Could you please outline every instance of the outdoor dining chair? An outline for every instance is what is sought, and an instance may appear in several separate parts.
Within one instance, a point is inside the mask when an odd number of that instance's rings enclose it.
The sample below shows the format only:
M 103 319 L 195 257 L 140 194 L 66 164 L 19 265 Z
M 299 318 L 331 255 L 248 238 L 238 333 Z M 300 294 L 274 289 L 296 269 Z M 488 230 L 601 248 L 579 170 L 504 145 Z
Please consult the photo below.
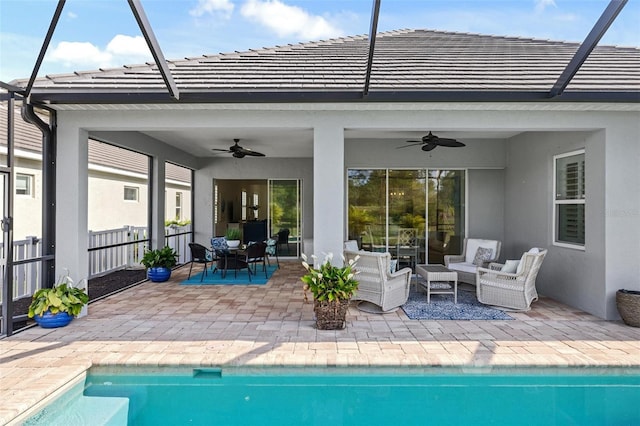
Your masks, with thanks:
M 207 274 L 207 264 L 213 262 L 213 251 L 200 244 L 191 242 L 189 245 L 191 253 L 191 260 L 190 265 L 189 274 L 188 278 L 190 278 L 192 270 L 193 264 L 195 263 L 204 264 L 201 282 Z

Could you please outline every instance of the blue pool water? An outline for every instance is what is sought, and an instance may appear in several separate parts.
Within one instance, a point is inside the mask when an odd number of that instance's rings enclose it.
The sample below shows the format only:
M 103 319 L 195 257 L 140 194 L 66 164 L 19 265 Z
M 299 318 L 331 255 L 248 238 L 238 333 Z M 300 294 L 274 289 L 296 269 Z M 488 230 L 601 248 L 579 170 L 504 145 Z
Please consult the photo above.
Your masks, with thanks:
M 97 370 L 89 371 L 84 388 L 84 398 L 111 397 L 128 398 L 128 425 L 417 425 L 434 424 L 487 425 L 640 425 L 640 369 L 495 370 L 423 370 L 404 373 L 400 369 L 388 374 L 370 370 L 365 373 L 332 369 L 313 374 L 302 371 L 255 370 L 251 375 L 214 369 L 198 369 L 172 373 L 150 374 L 140 371 L 128 373 L 126 369 L 119 369 L 123 374 L 105 374 Z

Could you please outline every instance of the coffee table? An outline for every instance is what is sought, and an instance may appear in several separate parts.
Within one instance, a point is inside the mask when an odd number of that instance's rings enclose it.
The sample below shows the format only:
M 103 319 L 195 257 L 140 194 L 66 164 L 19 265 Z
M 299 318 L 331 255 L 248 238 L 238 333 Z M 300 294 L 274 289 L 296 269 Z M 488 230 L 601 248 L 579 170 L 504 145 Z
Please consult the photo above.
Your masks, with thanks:
M 431 294 L 454 294 L 454 303 L 457 304 L 457 285 L 458 279 L 457 272 L 448 269 L 442 265 L 434 264 L 418 264 L 416 267 L 416 274 L 424 278 L 426 282 L 425 288 L 427 292 L 427 302 L 430 303 L 430 298 Z

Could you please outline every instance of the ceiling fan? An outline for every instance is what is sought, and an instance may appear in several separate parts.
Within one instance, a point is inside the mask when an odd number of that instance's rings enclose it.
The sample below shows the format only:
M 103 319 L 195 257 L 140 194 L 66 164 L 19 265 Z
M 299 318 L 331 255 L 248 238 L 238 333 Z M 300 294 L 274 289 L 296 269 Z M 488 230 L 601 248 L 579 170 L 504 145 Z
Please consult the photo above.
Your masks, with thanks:
M 234 139 L 235 144 L 228 149 L 224 149 L 212 148 L 212 151 L 217 151 L 227 153 L 231 153 L 233 157 L 238 158 L 244 158 L 245 156 L 249 156 L 264 157 L 265 154 L 243 147 L 238 144 L 241 139 Z
M 421 138 L 421 140 L 408 140 L 409 145 L 402 146 L 397 148 L 404 148 L 418 145 L 422 145 L 421 149 L 424 151 L 430 151 L 434 149 L 438 146 L 449 147 L 464 147 L 465 144 L 454 139 L 447 138 L 443 138 L 433 135 L 430 130 L 429 133 Z

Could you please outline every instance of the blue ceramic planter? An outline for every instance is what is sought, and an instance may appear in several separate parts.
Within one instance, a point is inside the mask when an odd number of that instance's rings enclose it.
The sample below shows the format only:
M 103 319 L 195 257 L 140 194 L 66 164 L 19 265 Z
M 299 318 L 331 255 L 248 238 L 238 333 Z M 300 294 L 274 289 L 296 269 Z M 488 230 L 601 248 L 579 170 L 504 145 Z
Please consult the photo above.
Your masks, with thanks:
M 166 281 L 170 278 L 171 274 L 171 269 L 164 267 L 151 267 L 153 268 L 148 268 L 147 273 L 147 278 L 153 282 L 162 282 Z
M 38 325 L 43 328 L 54 328 L 63 327 L 67 325 L 72 321 L 73 317 L 66 312 L 60 312 L 52 315 L 50 311 L 46 311 L 42 316 L 38 315 L 34 315 L 34 319 Z

